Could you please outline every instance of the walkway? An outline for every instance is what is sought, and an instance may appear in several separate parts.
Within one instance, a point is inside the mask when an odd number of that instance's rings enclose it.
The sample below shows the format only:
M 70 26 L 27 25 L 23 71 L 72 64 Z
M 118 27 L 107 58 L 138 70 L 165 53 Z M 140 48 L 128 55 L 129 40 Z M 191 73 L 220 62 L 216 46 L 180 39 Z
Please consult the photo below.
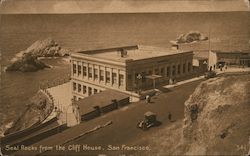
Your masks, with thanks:
M 229 73 L 242 72 L 250 72 L 250 68 L 240 68 L 232 67 L 228 67 L 225 71 L 225 69 L 224 67 L 222 71 L 219 70 L 221 69 L 217 69 L 214 71 L 218 74 L 217 75 L 225 73 Z M 165 88 L 171 88 L 184 84 L 195 81 L 200 80 L 204 78 L 204 76 L 198 76 L 200 77 L 196 77 L 189 79 L 178 82 L 174 84 L 170 85 L 162 86 Z
M 54 100 L 54 106 L 58 108 L 55 110 L 54 108 L 53 112 L 49 118 L 52 118 L 58 114 L 58 112 L 60 112 L 59 119 L 58 121 L 60 125 L 61 124 L 66 122 L 66 120 L 69 122 L 73 123 L 77 122 L 75 117 L 71 115 L 69 115 L 69 112 L 72 112 L 72 107 L 71 103 L 72 103 L 71 99 L 72 99 L 70 87 L 70 82 L 69 82 L 53 87 L 47 89 L 47 90 L 52 96 Z

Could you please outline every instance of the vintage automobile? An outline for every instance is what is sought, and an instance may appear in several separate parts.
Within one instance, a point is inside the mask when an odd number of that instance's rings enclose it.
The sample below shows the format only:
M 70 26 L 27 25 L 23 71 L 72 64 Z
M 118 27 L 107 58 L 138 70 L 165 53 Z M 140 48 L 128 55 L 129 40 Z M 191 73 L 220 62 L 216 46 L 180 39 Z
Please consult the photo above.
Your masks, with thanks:
M 148 111 L 150 112 L 146 112 L 144 115 L 145 119 L 144 117 L 144 120 L 140 121 L 137 125 L 137 127 L 143 130 L 147 130 L 151 127 L 159 125 L 156 123 L 158 123 L 156 119 L 156 114 L 152 112 Z
M 216 72 L 214 71 L 208 71 L 210 72 L 206 72 L 204 76 L 205 76 L 206 79 L 212 78 L 216 77 Z

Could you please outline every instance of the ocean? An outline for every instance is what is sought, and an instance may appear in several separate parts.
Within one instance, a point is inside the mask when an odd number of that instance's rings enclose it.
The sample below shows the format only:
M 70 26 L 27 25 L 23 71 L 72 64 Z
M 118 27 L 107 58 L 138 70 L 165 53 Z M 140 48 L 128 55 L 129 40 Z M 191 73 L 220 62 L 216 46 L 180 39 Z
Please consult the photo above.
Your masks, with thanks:
M 54 67 L 50 69 L 47 69 L 32 73 L 10 72 L 3 72 L 3 67 L 9 64 L 11 59 L 19 52 L 30 46 L 35 41 L 51 37 L 63 47 L 75 50 L 82 50 L 99 48 L 140 44 L 156 46 L 169 47 L 170 45 L 169 41 L 174 40 L 181 34 L 191 31 L 198 31 L 211 38 L 211 47 L 216 49 L 221 48 L 245 50 L 250 50 L 250 12 L 225 12 L 223 13 L 143 13 L 111 14 L 38 14 L 0 15 L 0 39 L 1 61 L 1 88 L 0 97 L 1 101 L 0 106 L 0 131 L 6 130 L 6 126 L 10 126 L 11 122 L 17 118 L 25 108 L 29 98 L 37 92 L 39 87 L 39 82 L 52 81 L 64 76 L 69 75 L 70 71 L 69 65 L 61 59 L 46 60 L 47 63 Z

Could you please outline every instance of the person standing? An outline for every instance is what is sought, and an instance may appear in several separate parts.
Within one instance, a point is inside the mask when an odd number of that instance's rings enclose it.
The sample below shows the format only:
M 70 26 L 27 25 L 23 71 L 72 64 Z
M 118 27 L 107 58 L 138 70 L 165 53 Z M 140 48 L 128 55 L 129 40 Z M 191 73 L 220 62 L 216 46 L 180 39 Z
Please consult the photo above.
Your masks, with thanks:
M 172 115 L 169 111 L 168 116 L 168 120 L 171 121 L 172 121 Z
M 149 103 L 149 95 L 146 95 L 146 103 Z

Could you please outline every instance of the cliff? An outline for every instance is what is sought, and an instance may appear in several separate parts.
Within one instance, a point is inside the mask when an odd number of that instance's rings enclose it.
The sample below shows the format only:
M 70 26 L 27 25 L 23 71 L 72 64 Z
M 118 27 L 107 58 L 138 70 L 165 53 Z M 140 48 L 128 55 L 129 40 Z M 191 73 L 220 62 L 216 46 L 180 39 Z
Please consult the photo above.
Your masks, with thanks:
M 184 121 L 180 120 L 167 125 L 155 133 L 151 135 L 146 136 L 136 143 L 139 144 L 146 144 L 152 149 L 149 151 L 145 151 L 141 153 L 141 150 L 135 153 L 139 155 L 186 155 L 246 155 L 250 149 L 249 145 L 250 129 L 250 122 L 249 118 L 250 106 L 250 73 L 245 74 L 233 75 L 227 75 L 207 80 L 201 83 L 185 103 Z
M 52 102 L 40 91 L 39 91 L 31 98 L 30 98 L 29 102 L 26 106 L 26 108 L 24 112 L 18 117 L 11 127 L 4 132 L 5 135 L 16 132 L 17 131 L 23 130 L 30 127 L 38 124 L 41 122 L 52 112 L 53 106 Z
M 238 155 L 247 154 L 249 146 L 248 143 L 250 128 L 249 111 L 250 113 L 250 74 L 244 75 L 228 75 L 228 76 L 211 79 L 200 84 L 189 99 L 185 104 L 185 117 L 183 129 L 183 143 L 186 147 L 186 154 L 191 155 L 204 155 L 202 154 L 211 155 Z
M 33 72 L 41 69 L 48 68 L 50 67 L 44 63 L 40 60 L 37 59 L 40 57 L 58 57 L 67 56 L 70 54 L 68 50 L 61 48 L 53 39 L 49 38 L 48 38 L 44 40 L 39 40 L 34 43 L 29 47 L 25 50 L 18 53 L 16 55 L 11 61 L 11 63 L 10 65 L 6 67 L 6 71 L 16 71 L 29 72 Z

